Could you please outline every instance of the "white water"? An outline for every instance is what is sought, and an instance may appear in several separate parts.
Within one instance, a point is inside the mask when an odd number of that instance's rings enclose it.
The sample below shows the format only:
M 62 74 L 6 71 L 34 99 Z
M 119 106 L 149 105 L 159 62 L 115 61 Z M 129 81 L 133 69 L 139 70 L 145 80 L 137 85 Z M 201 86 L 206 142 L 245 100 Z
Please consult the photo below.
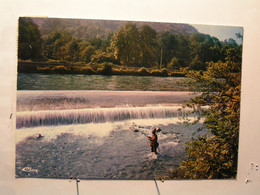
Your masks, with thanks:
M 121 121 L 131 119 L 165 118 L 176 117 L 180 117 L 184 116 L 190 112 L 190 109 L 183 110 L 180 106 L 173 105 L 175 106 L 156 106 L 144 107 L 106 108 L 94 108 L 84 109 L 62 110 L 38 111 L 32 111 L 18 112 L 16 118 L 16 127 L 18 128 L 27 127 L 42 126 L 59 125 L 74 124 L 97 123 L 112 122 L 117 121 Z
M 93 136 L 98 137 L 102 139 L 105 137 L 109 137 L 112 131 L 132 131 L 136 129 L 145 134 L 150 135 L 152 129 L 156 127 L 163 126 L 176 125 L 183 122 L 183 119 L 174 117 L 175 118 L 167 118 L 149 119 L 145 119 L 129 120 L 117 122 L 96 123 L 82 124 L 72 125 L 50 126 L 37 127 L 27 128 L 21 128 L 16 131 L 16 141 L 17 143 L 24 140 L 28 137 L 33 135 L 40 134 L 44 137 L 45 140 L 51 141 L 56 139 L 59 135 L 67 133 L 71 133 L 75 135 L 85 136 L 86 137 Z M 167 135 L 161 134 L 159 138 L 163 140 L 168 138 L 173 140 L 176 139 L 176 135 Z M 191 117 L 187 119 L 189 119 L 191 124 L 195 119 Z
M 202 124 L 185 126 L 181 117 L 189 113 L 191 110 L 180 110 L 180 103 L 184 94 L 184 99 L 188 98 L 188 93 L 160 92 L 149 92 L 145 93 L 137 92 L 107 92 L 103 91 L 83 92 L 49 91 L 46 93 L 38 91 L 28 91 L 26 92 L 19 92 L 18 99 L 18 111 L 16 114 L 17 128 L 16 133 L 16 175 L 19 177 L 39 177 L 68 178 L 72 176 L 80 178 L 135 179 L 153 179 L 155 175 L 167 175 L 169 171 L 178 165 L 185 157 L 184 145 Z M 146 136 L 151 135 L 151 129 L 158 127 L 163 130 L 158 133 L 159 147 L 159 155 L 157 156 L 150 152 L 149 142 Z M 21 170 L 25 167 L 29 167 L 39 170 L 37 174 L 27 175 Z M 43 137 L 39 140 L 35 139 L 35 134 L 41 134 Z M 172 98 L 177 101 L 164 101 Z M 58 101 L 60 103 L 58 107 L 54 107 Z M 191 117 L 191 123 L 194 118 Z

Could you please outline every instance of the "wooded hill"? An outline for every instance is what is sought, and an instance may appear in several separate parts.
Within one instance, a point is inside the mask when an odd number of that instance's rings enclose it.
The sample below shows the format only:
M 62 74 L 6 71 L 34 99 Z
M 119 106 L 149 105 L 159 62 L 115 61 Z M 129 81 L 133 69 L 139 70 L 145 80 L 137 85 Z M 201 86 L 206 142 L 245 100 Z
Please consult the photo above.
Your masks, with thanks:
M 104 38 L 108 36 L 108 34 L 117 32 L 119 29 L 129 22 L 129 21 L 105 20 L 97 20 L 75 19 L 69 19 L 47 18 L 32 18 L 32 21 L 39 26 L 39 29 L 42 35 L 45 36 L 54 31 L 66 31 L 70 33 L 74 37 L 82 40 L 87 41 L 92 38 Z M 186 34 L 199 33 L 196 29 L 190 25 L 186 24 L 170 23 L 148 22 L 131 22 L 136 24 L 137 28 L 144 25 L 148 25 L 158 32 L 164 32 L 168 31 L 168 32 L 177 34 L 179 33 Z

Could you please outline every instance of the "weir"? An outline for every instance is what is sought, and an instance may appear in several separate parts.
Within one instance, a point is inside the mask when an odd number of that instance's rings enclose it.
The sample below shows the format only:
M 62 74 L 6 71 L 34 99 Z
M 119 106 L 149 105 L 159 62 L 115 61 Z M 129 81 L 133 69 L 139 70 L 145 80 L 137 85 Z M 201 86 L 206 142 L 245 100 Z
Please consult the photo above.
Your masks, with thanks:
M 108 122 L 121 121 L 131 119 L 140 119 L 157 118 L 161 118 L 180 117 L 185 116 L 191 112 L 191 109 L 184 109 L 180 106 L 153 106 L 149 107 L 131 107 L 99 108 L 83 109 L 61 110 L 35 111 L 17 112 L 16 121 L 16 128 L 29 127 L 43 126 L 60 125 L 75 124 L 96 123 L 101 123 Z

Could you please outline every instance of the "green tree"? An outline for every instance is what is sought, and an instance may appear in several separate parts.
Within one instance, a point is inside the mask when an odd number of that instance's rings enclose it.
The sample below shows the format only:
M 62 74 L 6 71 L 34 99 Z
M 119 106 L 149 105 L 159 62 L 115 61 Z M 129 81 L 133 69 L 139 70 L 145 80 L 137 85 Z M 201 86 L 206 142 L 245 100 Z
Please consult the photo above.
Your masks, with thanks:
M 229 45 L 233 47 L 239 46 L 238 45 L 237 43 L 234 39 L 230 38 L 225 40 L 224 41 L 224 45 Z M 239 34 L 238 36 L 240 37 Z
M 180 63 L 182 67 L 188 67 L 191 61 L 192 57 L 191 52 L 190 41 L 188 36 L 186 35 L 180 34 L 178 37 L 179 46 L 176 54 L 176 57 L 178 57 L 179 63 Z
M 157 32 L 152 28 L 148 25 L 144 25 L 140 27 L 140 48 L 140 52 L 141 66 L 146 67 L 152 67 L 156 62 L 156 52 L 158 44 L 157 39 Z
M 198 53 L 193 60 L 191 62 L 189 67 L 193 70 L 205 70 L 205 66 L 201 61 L 199 58 Z
M 114 55 L 117 60 L 122 64 L 127 65 L 135 65 L 139 63 L 140 53 L 139 40 L 139 34 L 138 29 L 135 24 L 131 23 L 128 23 L 120 29 L 119 30 L 113 37 L 112 46 L 114 49 Z
M 162 60 L 162 65 L 166 66 L 166 65 L 170 63 L 170 62 L 174 56 L 177 56 L 177 53 L 179 49 L 179 41 L 178 36 L 167 31 L 167 32 L 162 33 L 160 37 L 160 47 L 158 53 L 159 58 L 163 59 Z
M 93 56 L 92 55 L 91 61 L 92 63 L 96 63 L 98 64 L 106 62 L 115 63 L 116 63 L 116 61 L 114 57 L 113 53 L 109 52 L 104 52 L 101 50 L 97 50 Z
M 79 49 L 79 45 L 77 40 L 73 39 L 68 43 L 68 53 L 69 59 L 70 61 L 75 62 L 78 60 Z
M 71 42 L 72 38 L 71 34 L 65 31 L 61 32 L 55 31 L 51 33 L 50 33 L 48 37 L 46 38 L 45 43 L 45 55 L 48 59 L 61 60 L 69 60 L 70 57 L 67 55 L 69 55 L 68 44 L 69 43 Z
M 197 33 L 193 33 L 190 38 L 190 43 L 191 53 L 192 59 L 190 67 L 192 67 L 197 70 L 199 69 L 194 68 L 194 60 L 195 60 L 199 59 L 200 63 L 200 66 L 201 70 L 205 70 L 207 65 L 206 64 L 211 61 L 216 62 L 220 60 L 224 61 L 225 59 L 226 58 L 221 55 L 221 50 L 222 46 L 220 41 L 216 38 L 208 35 Z M 197 66 L 196 66 L 197 68 L 199 67 Z
M 186 76 L 193 78 L 195 83 L 199 83 L 203 93 L 195 98 L 190 100 L 186 105 L 194 109 L 194 112 L 197 112 L 198 116 L 198 120 L 202 117 L 204 117 L 203 126 L 209 130 L 207 134 L 192 139 L 187 145 L 186 149 L 188 156 L 187 160 L 182 163 L 179 168 L 172 172 L 170 178 L 212 179 L 235 178 L 237 171 L 239 127 L 240 110 L 241 62 L 242 47 L 237 47 L 228 50 L 225 62 L 209 62 L 206 72 L 196 71 L 189 71 Z M 202 106 L 207 106 L 207 109 L 201 110 Z
M 85 46 L 81 51 L 80 59 L 84 62 L 89 63 L 91 61 L 92 57 L 95 53 L 95 50 L 93 46 Z
M 25 60 L 29 59 L 34 60 L 38 60 L 42 59 L 42 43 L 43 43 L 39 29 L 39 27 L 29 18 L 25 18 L 21 17 L 20 19 L 19 17 L 19 27 L 18 46 L 18 58 L 21 59 Z

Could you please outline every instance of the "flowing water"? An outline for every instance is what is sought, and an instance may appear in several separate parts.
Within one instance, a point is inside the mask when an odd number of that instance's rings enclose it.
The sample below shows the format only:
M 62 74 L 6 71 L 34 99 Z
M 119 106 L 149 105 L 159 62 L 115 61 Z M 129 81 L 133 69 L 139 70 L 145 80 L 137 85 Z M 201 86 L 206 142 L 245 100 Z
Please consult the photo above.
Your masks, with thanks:
M 197 89 L 193 86 L 187 85 L 179 85 L 185 81 L 189 80 L 188 78 L 178 77 L 167 77 L 137 76 L 112 76 L 92 75 L 64 74 L 66 75 L 58 74 L 27 74 L 23 73 L 18 75 L 17 88 L 19 90 L 97 90 L 128 91 L 194 91 Z
M 164 176 L 179 165 L 186 157 L 184 145 L 192 136 L 198 136 L 197 130 L 202 124 L 186 126 L 183 122 L 182 117 L 188 116 L 191 123 L 194 118 L 189 115 L 191 110 L 180 107 L 184 101 L 196 96 L 196 94 L 179 90 L 169 90 L 173 87 L 168 85 L 172 82 L 176 82 L 168 78 L 155 78 L 151 80 L 161 79 L 160 84 L 152 83 L 153 90 L 141 91 L 150 87 L 139 83 L 139 78 L 150 79 L 145 77 L 131 78 L 129 86 L 119 87 L 120 82 L 123 86 L 123 81 L 116 81 L 119 77 L 113 76 L 103 79 L 105 84 L 98 84 L 97 80 L 88 80 L 89 78 L 83 75 L 78 75 L 78 79 L 72 78 L 71 75 L 53 75 L 39 75 L 31 74 L 26 80 L 24 75 L 18 75 L 18 89 L 24 89 L 17 91 L 16 136 L 16 177 L 23 177 L 63 178 L 76 177 L 83 179 L 152 179 L 156 176 Z M 157 127 L 162 128 L 158 134 L 159 144 L 159 156 L 151 153 L 147 136 L 151 135 L 151 129 Z M 72 90 L 74 85 L 81 85 L 85 83 L 84 90 Z M 60 83 L 61 90 L 54 90 Z M 136 84 L 134 92 L 131 87 Z M 53 77 L 59 77 L 54 82 Z M 125 79 L 129 77 L 121 77 L 121 80 Z M 45 78 L 51 76 L 50 80 Z M 162 91 L 158 89 L 168 89 Z M 141 81 L 144 83 L 149 81 Z

